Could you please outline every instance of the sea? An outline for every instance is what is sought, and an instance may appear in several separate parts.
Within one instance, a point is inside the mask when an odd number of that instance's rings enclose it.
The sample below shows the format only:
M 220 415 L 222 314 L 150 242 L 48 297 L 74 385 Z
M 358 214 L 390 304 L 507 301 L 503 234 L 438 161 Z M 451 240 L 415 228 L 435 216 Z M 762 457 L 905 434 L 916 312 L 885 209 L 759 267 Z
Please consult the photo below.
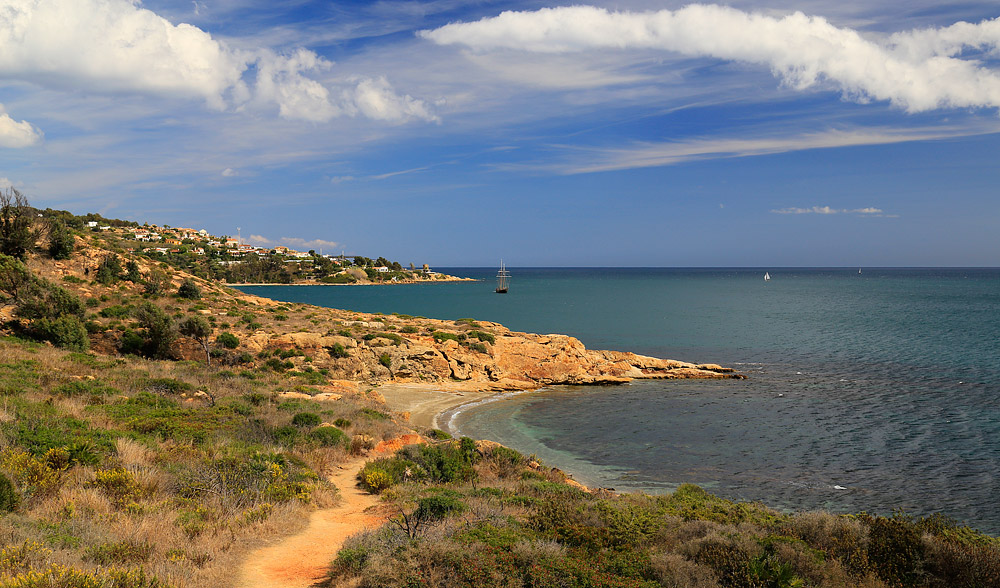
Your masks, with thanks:
M 651 493 L 666 493 L 688 482 L 727 498 L 764 503 L 780 510 L 816 510 L 924 516 L 939 513 L 996 536 L 1000 529 L 1000 269 L 819 269 L 513 268 L 509 294 L 494 294 L 496 268 L 441 268 L 445 272 L 479 281 L 387 286 L 263 286 L 240 289 L 274 299 L 368 312 L 399 313 L 445 319 L 471 318 L 499 322 L 516 331 L 570 334 L 592 349 L 610 349 L 732 367 L 748 377 L 744 380 L 640 381 L 618 386 L 557 387 L 493 398 L 440 415 L 440 425 L 455 434 L 496 440 L 569 472 L 586 485 Z

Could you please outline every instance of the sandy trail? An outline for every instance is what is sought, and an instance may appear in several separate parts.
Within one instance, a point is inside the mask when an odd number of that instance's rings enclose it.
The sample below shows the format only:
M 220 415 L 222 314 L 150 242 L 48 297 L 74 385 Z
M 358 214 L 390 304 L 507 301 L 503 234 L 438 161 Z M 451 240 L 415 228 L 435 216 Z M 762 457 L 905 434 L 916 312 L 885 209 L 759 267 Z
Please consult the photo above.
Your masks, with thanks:
M 249 555 L 239 572 L 237 588 L 309 588 L 325 578 L 330 563 L 347 538 L 365 529 L 378 526 L 385 520 L 376 507 L 379 503 L 379 498 L 356 487 L 356 473 L 364 464 L 367 458 L 359 458 L 342 464 L 328 479 L 340 490 L 341 503 L 336 507 L 314 511 L 305 530 L 278 543 L 257 550 Z

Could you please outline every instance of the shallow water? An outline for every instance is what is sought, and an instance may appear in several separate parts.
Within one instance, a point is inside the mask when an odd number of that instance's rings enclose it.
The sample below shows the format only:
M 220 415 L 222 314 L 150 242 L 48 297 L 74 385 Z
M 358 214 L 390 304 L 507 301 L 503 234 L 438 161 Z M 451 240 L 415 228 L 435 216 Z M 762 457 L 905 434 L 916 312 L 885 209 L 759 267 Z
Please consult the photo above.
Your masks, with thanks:
M 725 497 L 760 500 L 777 507 L 882 512 L 900 508 L 915 514 L 941 512 L 996 534 L 1000 528 L 1000 359 L 1000 270 L 822 270 L 768 270 L 773 280 L 762 281 L 764 270 L 576 269 L 514 269 L 510 295 L 492 294 L 491 270 L 457 269 L 454 273 L 484 278 L 484 282 L 384 287 L 265 287 L 246 290 L 276 298 L 372 312 L 397 312 L 441 318 L 471 317 L 500 322 L 516 330 L 571 333 L 592 348 L 609 348 L 735 367 L 750 377 L 744 381 L 643 381 L 624 386 L 555 389 L 482 404 L 447 417 L 456 432 L 503 442 L 573 472 L 586 484 L 660 492 L 685 482 L 698 483 Z

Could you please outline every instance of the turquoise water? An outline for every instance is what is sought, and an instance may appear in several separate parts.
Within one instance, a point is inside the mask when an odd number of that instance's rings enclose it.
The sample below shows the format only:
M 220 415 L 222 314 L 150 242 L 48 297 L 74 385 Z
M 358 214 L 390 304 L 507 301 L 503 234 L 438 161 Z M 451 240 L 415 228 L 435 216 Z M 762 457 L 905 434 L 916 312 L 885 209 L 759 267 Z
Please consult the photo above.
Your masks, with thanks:
M 449 427 L 458 433 L 498 440 L 568 470 L 587 483 L 624 490 L 667 491 L 684 482 L 696 482 L 726 497 L 763 501 L 777 507 L 883 512 L 899 508 L 918 515 L 940 512 L 996 534 L 1000 528 L 1000 384 L 1000 270 L 843 270 L 769 270 L 772 280 L 763 282 L 764 270 L 620 269 L 514 269 L 510 295 L 494 295 L 491 269 L 452 268 L 451 273 L 484 279 L 480 282 L 382 287 L 252 287 L 245 290 L 278 299 L 372 312 L 396 312 L 440 318 L 470 317 L 500 322 L 515 330 L 567 333 L 579 337 L 588 347 L 629 350 L 650 355 L 733 366 L 749 376 L 745 381 L 679 382 L 649 381 L 614 387 L 559 388 L 485 403 L 446 416 Z

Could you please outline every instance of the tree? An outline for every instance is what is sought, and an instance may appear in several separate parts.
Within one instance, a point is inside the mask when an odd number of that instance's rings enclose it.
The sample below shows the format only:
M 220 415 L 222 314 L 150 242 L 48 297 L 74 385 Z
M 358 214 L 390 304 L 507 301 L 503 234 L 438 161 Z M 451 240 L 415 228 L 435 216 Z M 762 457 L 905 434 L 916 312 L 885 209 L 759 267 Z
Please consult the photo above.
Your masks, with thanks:
M 117 255 L 112 253 L 104 257 L 98 267 L 95 278 L 98 283 L 105 285 L 110 285 L 115 283 L 121 279 L 122 267 L 119 259 Z
M 37 233 L 33 227 L 34 209 L 30 207 L 26 198 L 15 188 L 11 187 L 6 190 L 0 190 L 0 253 L 21 259 L 25 258 L 27 251 L 33 247 L 37 238 Z
M 210 365 L 211 352 L 210 351 L 209 340 L 212 333 L 212 328 L 206 319 L 200 316 L 192 316 L 186 318 L 180 323 L 179 330 L 182 335 L 196 340 L 204 348 L 206 355 L 206 364 Z
M 59 219 L 52 219 L 49 224 L 49 242 L 48 253 L 52 258 L 57 260 L 68 259 L 74 250 L 75 246 L 75 237 L 64 222 Z
M 177 337 L 177 332 L 172 318 L 163 310 L 150 302 L 146 301 L 136 309 L 135 314 L 136 319 L 145 330 L 146 350 L 148 355 L 160 358 L 169 358 L 171 354 L 170 347 Z
M 19 259 L 4 254 L 0 254 L 0 293 L 5 295 L 3 299 L 6 304 L 17 304 L 20 298 L 21 293 L 29 284 L 31 280 L 31 274 L 25 265 Z

